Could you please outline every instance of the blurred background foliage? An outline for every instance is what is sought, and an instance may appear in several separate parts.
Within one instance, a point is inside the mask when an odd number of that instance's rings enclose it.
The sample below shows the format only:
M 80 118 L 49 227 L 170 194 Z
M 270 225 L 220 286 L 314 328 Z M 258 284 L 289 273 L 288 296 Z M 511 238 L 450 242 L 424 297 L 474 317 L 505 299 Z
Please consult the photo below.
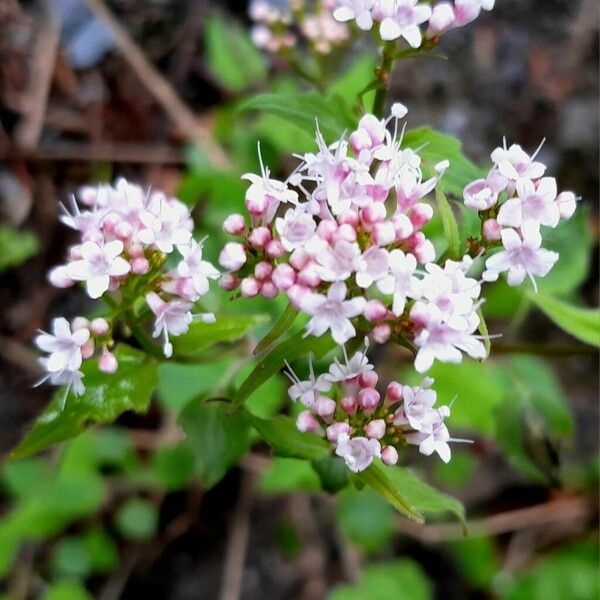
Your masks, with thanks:
M 461 181 L 472 179 L 502 135 L 533 147 L 547 134 L 543 157 L 563 185 L 584 196 L 577 215 L 554 230 L 549 245 L 562 255 L 557 267 L 540 284 L 540 296 L 498 282 L 488 287 L 482 309 L 491 333 L 504 333 L 485 363 L 436 364 L 432 372 L 441 401 L 453 403 L 452 428 L 475 444 L 456 448 L 450 465 L 406 456 L 413 470 L 466 505 L 468 535 L 429 497 L 420 500 L 432 522 L 423 528 L 408 521 L 372 491 L 354 489 L 338 462 L 272 458 L 257 441 L 251 418 L 266 418 L 288 409 L 285 379 L 278 373 L 247 398 L 248 413 L 230 414 L 218 396 L 238 387 L 257 362 L 242 363 L 227 354 L 228 346 L 260 340 L 284 308 L 283 300 L 230 302 L 215 289 L 206 299 L 207 308 L 225 316 L 227 326 L 211 339 L 201 327 L 179 342 L 181 351 L 207 354 L 201 365 L 174 362 L 143 366 L 135 353 L 119 357 L 125 368 L 109 386 L 116 402 L 98 406 L 90 393 L 85 416 L 66 414 L 61 432 L 51 427 L 54 404 L 18 452 L 25 457 L 1 462 L 0 574 L 5 598 L 57 600 L 132 598 L 328 598 L 332 600 L 419 600 L 423 599 L 590 600 L 599 596 L 597 511 L 598 469 L 597 355 L 586 343 L 582 313 L 570 314 L 569 306 L 597 306 L 598 181 L 597 72 L 597 5 L 592 1 L 505 1 L 470 28 L 447 36 L 442 47 L 449 61 L 416 58 L 398 65 L 391 94 L 409 105 L 411 127 L 426 125 L 463 138 L 468 161 L 452 139 L 419 129 L 409 135 L 431 141 L 423 154 L 455 157 L 447 192 L 460 199 Z M 257 141 L 273 174 L 283 174 L 294 168 L 290 153 L 312 150 L 315 116 L 325 137 L 336 136 L 354 120 L 352 100 L 372 77 L 375 49 L 360 41 L 320 91 L 298 96 L 309 88 L 279 60 L 268 58 L 250 43 L 244 2 L 115 1 L 107 3 L 152 64 L 197 114 L 229 157 L 215 168 L 215 157 L 175 128 L 119 51 L 115 33 L 76 0 L 57 2 L 63 25 L 60 50 L 52 67 L 45 117 L 33 148 L 20 144 L 19 128 L 30 117 L 23 105 L 39 55 L 26 42 L 45 36 L 44 3 L 10 0 L 0 7 L 2 83 L 0 102 L 0 193 L 4 223 L 0 227 L 0 292 L 5 310 L 0 320 L 0 417 L 4 452 L 22 438 L 32 418 L 49 400 L 47 390 L 30 390 L 35 361 L 27 347 L 28 339 L 54 315 L 90 309 L 78 293 L 49 290 L 43 274 L 64 252 L 68 235 L 54 224 L 58 202 L 86 181 L 108 181 L 121 174 L 167 190 L 194 207 L 199 237 L 209 235 L 206 254 L 214 261 L 225 238 L 220 228 L 226 215 L 242 209 L 245 186 L 239 174 L 258 170 Z M 385 375 L 409 383 L 418 381 L 403 351 L 374 351 L 374 360 Z M 114 425 L 94 427 L 42 456 L 25 456 L 83 429 L 85 422 L 104 423 L 123 413 Z M 441 222 L 433 220 L 428 231 L 441 253 L 448 249 Z M 474 222 L 462 211 L 461 238 L 468 236 Z M 123 380 L 137 392 L 123 400 Z

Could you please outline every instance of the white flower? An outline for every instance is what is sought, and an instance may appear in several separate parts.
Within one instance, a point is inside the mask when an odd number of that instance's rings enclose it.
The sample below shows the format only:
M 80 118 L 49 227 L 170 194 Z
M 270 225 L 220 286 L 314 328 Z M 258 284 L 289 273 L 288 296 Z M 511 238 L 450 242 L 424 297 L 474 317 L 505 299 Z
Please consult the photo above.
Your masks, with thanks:
M 288 370 L 284 372 L 293 384 L 288 390 L 288 394 L 291 400 L 295 401 L 299 401 L 308 408 L 314 407 L 321 392 L 328 392 L 331 388 L 331 383 L 323 376 L 315 377 L 312 361 L 312 354 L 309 357 L 309 379 L 304 381 L 300 380 L 286 360 L 285 362 Z
M 411 310 L 410 319 L 422 328 L 415 337 L 414 342 L 418 349 L 414 364 L 417 371 L 421 373 L 428 370 L 436 359 L 442 362 L 459 363 L 462 359 L 461 351 L 476 359 L 484 359 L 486 355 L 484 344 L 474 334 L 479 324 L 479 317 L 474 312 L 469 315 L 466 328 L 457 330 L 444 321 L 442 313 L 435 304 L 417 301 Z
M 347 466 L 351 471 L 357 473 L 363 471 L 372 463 L 374 458 L 381 456 L 381 446 L 378 440 L 364 437 L 359 437 L 349 438 L 348 435 L 340 434 L 337 439 L 336 454 L 344 459 Z
M 190 323 L 194 320 L 190 310 L 193 305 L 189 302 L 174 300 L 167 302 L 163 300 L 154 292 L 151 292 L 146 295 L 146 300 L 153 313 L 155 314 L 155 319 L 153 337 L 157 338 L 162 334 L 164 338 L 163 350 L 166 357 L 172 356 L 173 348 L 169 340 L 169 334 L 177 336 L 186 332 L 189 328 Z
M 56 372 L 50 372 L 35 383 L 33 387 L 36 387 L 47 381 L 49 381 L 51 385 L 60 386 L 68 386 L 63 401 L 63 407 L 69 390 L 72 390 L 74 394 L 78 396 L 84 393 L 85 389 L 83 382 L 83 373 L 78 370 L 64 370 Z M 48 358 L 40 358 L 39 362 L 46 371 L 48 368 Z
M 358 286 L 365 289 L 369 288 L 373 283 L 382 279 L 388 274 L 389 261 L 388 260 L 388 252 L 384 249 L 372 246 L 363 253 L 356 267 L 356 281 Z
M 541 248 L 542 239 L 538 228 L 533 224 L 525 224 L 521 229 L 521 238 L 515 229 L 502 229 L 501 236 L 504 249 L 486 260 L 486 269 L 482 276 L 485 281 L 495 281 L 501 272 L 508 271 L 507 281 L 510 286 L 516 286 L 522 283 L 526 276 L 529 277 L 535 289 L 537 289 L 534 277 L 544 277 L 552 268 L 559 258 L 559 253 Z
M 543 177 L 536 185 L 528 178 L 519 178 L 516 182 L 517 197 L 509 199 L 501 206 L 497 217 L 498 223 L 504 226 L 518 227 L 527 222 L 531 222 L 552 227 L 556 226 L 560 219 L 559 205 L 555 202 L 557 195 L 557 187 L 556 180 L 551 177 Z
M 421 45 L 422 37 L 419 25 L 427 21 L 431 15 L 432 11 L 431 7 L 427 5 L 418 3 L 418 0 L 379 0 L 377 14 L 381 19 L 380 30 L 380 34 L 383 40 L 393 40 L 403 37 L 409 44 L 412 48 L 417 48 Z
M 123 243 L 117 239 L 101 246 L 91 241 L 84 242 L 81 246 L 81 253 L 82 259 L 67 264 L 67 275 L 74 280 L 86 282 L 86 288 L 88 295 L 92 298 L 98 298 L 109 289 L 110 277 L 120 277 L 130 272 L 130 264 L 123 257 L 119 256 L 123 250 Z
M 312 215 L 305 212 L 299 208 L 287 210 L 283 218 L 279 217 L 275 220 L 275 226 L 284 247 L 288 252 L 304 247 L 313 236 L 316 229 L 316 223 Z
M 389 274 L 376 283 L 381 292 L 393 295 L 392 311 L 396 316 L 400 316 L 404 310 L 407 297 L 417 298 L 418 281 L 414 275 L 417 264 L 416 258 L 411 254 L 406 254 L 398 248 L 390 252 L 388 257 L 389 267 Z
M 371 11 L 375 0 L 337 0 L 335 9 L 333 15 L 336 20 L 342 22 L 346 22 L 352 20 L 356 20 L 357 26 L 361 29 L 366 31 L 372 29 L 373 21 Z
M 320 252 L 316 254 L 315 258 L 318 264 L 317 271 L 320 277 L 326 281 L 342 281 L 348 279 L 357 268 L 361 254 L 359 244 L 342 240 L 336 241 L 333 247 L 328 246 Z
M 140 213 L 139 218 L 142 224 L 142 228 L 138 233 L 139 240 L 148 245 L 154 244 L 161 252 L 171 253 L 175 245 L 186 244 L 191 240 L 191 230 L 193 225 L 187 207 L 178 201 L 171 199 L 167 199 L 161 195 L 156 195 L 152 199 L 149 209 Z
M 178 250 L 184 259 L 177 265 L 177 273 L 180 277 L 191 279 L 195 292 L 199 297 L 207 293 L 209 288 L 209 279 L 217 279 L 220 275 L 219 271 L 208 261 L 203 260 L 203 245 L 192 239 L 189 244 L 182 245 L 178 245 Z
M 534 161 L 535 157 L 541 148 L 541 145 L 531 157 L 522 149 L 520 145 L 514 144 L 507 149 L 505 143 L 503 147 L 499 147 L 494 150 L 491 155 L 491 159 L 497 167 L 501 174 L 508 179 L 514 181 L 522 177 L 534 180 L 543 177 L 546 168 L 543 163 Z
M 37 336 L 35 340 L 36 345 L 43 351 L 50 354 L 48 358 L 44 360 L 45 369 L 50 373 L 54 374 L 66 371 L 77 371 L 82 363 L 82 358 L 81 347 L 86 343 L 90 336 L 89 330 L 85 328 L 72 332 L 69 324 L 66 318 L 55 318 L 52 323 L 52 334 L 44 332 Z
M 444 406 L 439 409 L 430 412 L 421 430 L 406 435 L 407 441 L 412 444 L 419 445 L 419 451 L 427 457 L 436 452 L 445 463 L 449 462 L 451 458 L 451 450 L 448 441 L 467 441 L 465 440 L 453 440 L 450 436 L 449 432 L 444 422 L 444 418 L 450 414 L 449 408 Z
M 436 400 L 436 392 L 429 388 L 433 382 L 430 378 L 426 378 L 423 382 L 420 387 L 403 386 L 402 390 L 403 405 L 398 409 L 394 415 L 394 425 L 401 425 L 407 424 L 414 429 L 418 431 L 422 429 L 427 423 Z
M 368 346 L 368 338 L 365 338 L 365 352 L 357 351 L 349 360 L 345 346 L 342 346 L 345 361 L 342 365 L 337 359 L 334 359 L 334 363 L 330 365 L 329 372 L 323 376 L 328 381 L 333 383 L 338 382 L 347 381 L 369 372 L 374 369 L 373 365 L 369 363 L 366 353 Z
M 359 315 L 363 310 L 367 300 L 363 297 L 356 297 L 345 301 L 347 289 L 343 282 L 335 282 L 328 290 L 327 296 L 310 292 L 305 294 L 300 301 L 300 309 L 312 316 L 306 327 L 306 335 L 320 336 L 330 329 L 334 341 L 341 345 L 356 335 L 356 331 L 350 320 Z

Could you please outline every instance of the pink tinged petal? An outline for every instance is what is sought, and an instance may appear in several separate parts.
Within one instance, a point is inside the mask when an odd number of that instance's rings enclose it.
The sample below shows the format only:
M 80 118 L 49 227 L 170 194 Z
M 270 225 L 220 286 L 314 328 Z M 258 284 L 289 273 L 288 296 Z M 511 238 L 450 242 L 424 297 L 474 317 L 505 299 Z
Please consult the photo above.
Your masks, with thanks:
M 544 197 L 545 200 L 550 201 L 554 201 L 557 195 L 557 186 L 556 179 L 552 177 L 544 177 L 539 181 L 537 188 L 537 195 Z
M 488 258 L 486 262 L 486 268 L 490 270 L 499 272 L 504 271 L 511 267 L 511 263 L 510 258 L 508 252 L 502 251 Z M 485 278 L 486 281 L 492 281 L 496 279 L 490 279 Z
M 90 274 L 90 268 L 89 263 L 85 260 L 78 260 L 68 264 L 66 267 L 67 275 L 71 278 L 75 280 L 82 281 L 86 280 Z
M 382 39 L 387 41 L 394 40 L 398 38 L 402 35 L 402 30 L 399 26 L 393 19 L 389 18 L 385 18 L 380 25 L 380 34 Z
M 548 250 L 542 248 L 537 251 L 534 259 L 534 263 L 531 272 L 534 275 L 541 277 L 545 277 L 553 267 L 559 258 L 559 254 L 556 252 Z
M 498 165 L 498 169 L 501 174 L 508 179 L 515 180 L 519 179 L 520 175 L 510 161 L 504 158 Z
M 91 298 L 96 299 L 100 297 L 108 290 L 110 283 L 110 278 L 108 274 L 103 274 L 101 275 L 96 275 L 89 278 L 86 282 L 86 289 L 88 294 Z
M 90 332 L 87 328 L 83 328 L 74 332 L 71 337 L 74 343 L 78 346 L 83 345 L 90 337 Z
M 432 366 L 435 356 L 431 349 L 425 347 L 419 349 L 415 358 L 414 365 L 417 372 L 422 373 L 427 371 Z
M 104 245 L 103 249 L 103 253 L 106 258 L 110 261 L 116 258 L 120 254 L 122 253 L 124 247 L 122 241 L 118 240 L 114 240 Z
M 88 261 L 101 254 L 101 249 L 96 243 L 89 241 L 82 243 L 80 250 L 81 255 L 84 260 Z
M 527 274 L 523 266 L 519 265 L 513 265 L 510 269 L 508 273 L 507 279 L 508 285 L 512 286 L 516 286 L 521 284 L 524 280 Z
M 65 369 L 68 363 L 68 354 L 61 352 L 55 352 L 51 354 L 46 362 L 46 368 L 49 372 L 54 373 L 58 372 Z
M 450 447 L 447 442 L 439 441 L 435 443 L 435 449 L 441 459 L 444 463 L 448 463 L 451 458 L 451 451 Z
M 129 272 L 131 267 L 129 262 L 121 257 L 116 257 L 112 262 L 108 270 L 108 274 L 112 276 L 120 276 L 124 275 Z
M 362 30 L 367 31 L 371 30 L 373 23 L 372 15 L 369 10 L 363 10 L 357 15 L 356 20 L 357 26 Z
M 151 292 L 146 295 L 146 301 L 148 305 L 154 314 L 157 315 L 161 312 L 166 303 L 154 292 Z
M 38 348 L 44 352 L 54 352 L 59 349 L 60 345 L 59 341 L 53 336 L 45 333 L 36 337 L 34 341 Z
M 535 194 L 535 187 L 532 181 L 526 178 L 520 177 L 516 182 L 516 188 L 518 196 L 522 198 L 526 198 Z
M 503 229 L 501 233 L 502 242 L 505 249 L 509 251 L 517 249 L 521 247 L 522 241 L 517 232 L 513 229 Z
M 433 436 L 429 435 L 420 443 L 419 448 L 419 452 L 426 456 L 430 456 L 435 450 L 435 442 Z
M 514 198 L 505 202 L 500 208 L 497 218 L 498 223 L 505 226 L 518 227 L 522 224 L 522 200 L 519 198 Z
M 68 321 L 64 317 L 60 317 L 54 319 L 52 323 L 52 329 L 55 336 L 61 338 L 71 338 L 71 329 Z
M 401 34 L 404 39 L 408 42 L 411 47 L 417 48 L 421 45 L 422 39 L 421 31 L 417 25 L 410 25 L 407 27 L 403 28 Z
M 328 300 L 331 300 L 337 302 L 343 302 L 346 296 L 347 290 L 345 283 L 341 282 L 335 282 L 330 288 L 327 295 Z
M 393 302 L 392 311 L 396 316 L 400 316 L 404 311 L 405 306 L 406 302 L 406 298 L 404 294 L 400 293 L 395 293 L 393 297 Z
M 334 17 L 337 21 L 344 22 L 350 21 L 356 17 L 355 13 L 350 7 L 346 6 L 342 6 L 337 8 L 336 8 L 333 14 Z
M 356 335 L 356 330 L 348 319 L 336 319 L 331 322 L 330 328 L 333 340 L 340 345 L 345 344 L 350 339 Z
M 432 10 L 430 6 L 425 5 L 421 4 L 414 7 L 414 20 L 416 24 L 420 24 L 425 22 L 430 18 L 432 14 Z
M 365 307 L 366 303 L 366 299 L 363 297 L 357 297 L 349 300 L 343 303 L 342 311 L 345 316 L 350 318 L 355 317 L 362 313 Z

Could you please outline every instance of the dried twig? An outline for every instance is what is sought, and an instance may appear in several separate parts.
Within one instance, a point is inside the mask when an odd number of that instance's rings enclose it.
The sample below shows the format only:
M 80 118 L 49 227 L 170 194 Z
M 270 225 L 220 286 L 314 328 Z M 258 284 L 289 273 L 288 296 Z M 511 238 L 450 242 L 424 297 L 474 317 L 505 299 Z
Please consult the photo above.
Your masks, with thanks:
M 24 99 L 23 119 L 19 125 L 15 134 L 15 140 L 18 146 L 25 148 L 33 148 L 37 146 L 43 127 L 49 93 L 54 71 L 60 35 L 60 24 L 50 9 L 46 8 L 45 13 L 41 19 L 40 28 L 32 59 L 29 77 L 29 87 Z
M 95 15 L 109 26 L 114 36 L 116 44 L 124 58 L 139 78 L 141 84 L 145 86 L 147 90 L 160 104 L 185 137 L 190 141 L 197 143 L 206 153 L 208 157 L 216 167 L 225 168 L 229 167 L 229 160 L 220 146 L 214 142 L 208 129 L 200 123 L 197 117 L 179 97 L 169 83 L 149 61 L 124 28 L 102 0 L 85 0 Z

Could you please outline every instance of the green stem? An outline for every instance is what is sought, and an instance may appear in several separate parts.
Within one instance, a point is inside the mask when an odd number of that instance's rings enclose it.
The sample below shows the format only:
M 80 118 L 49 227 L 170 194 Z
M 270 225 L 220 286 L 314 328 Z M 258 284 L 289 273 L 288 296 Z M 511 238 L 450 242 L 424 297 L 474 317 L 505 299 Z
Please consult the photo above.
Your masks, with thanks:
M 380 83 L 377 89 L 373 105 L 373 114 L 378 117 L 382 117 L 384 109 L 391 76 L 395 60 L 396 50 L 396 43 L 392 40 L 385 43 L 382 52 L 382 59 L 380 65 L 376 70 L 376 75 Z

